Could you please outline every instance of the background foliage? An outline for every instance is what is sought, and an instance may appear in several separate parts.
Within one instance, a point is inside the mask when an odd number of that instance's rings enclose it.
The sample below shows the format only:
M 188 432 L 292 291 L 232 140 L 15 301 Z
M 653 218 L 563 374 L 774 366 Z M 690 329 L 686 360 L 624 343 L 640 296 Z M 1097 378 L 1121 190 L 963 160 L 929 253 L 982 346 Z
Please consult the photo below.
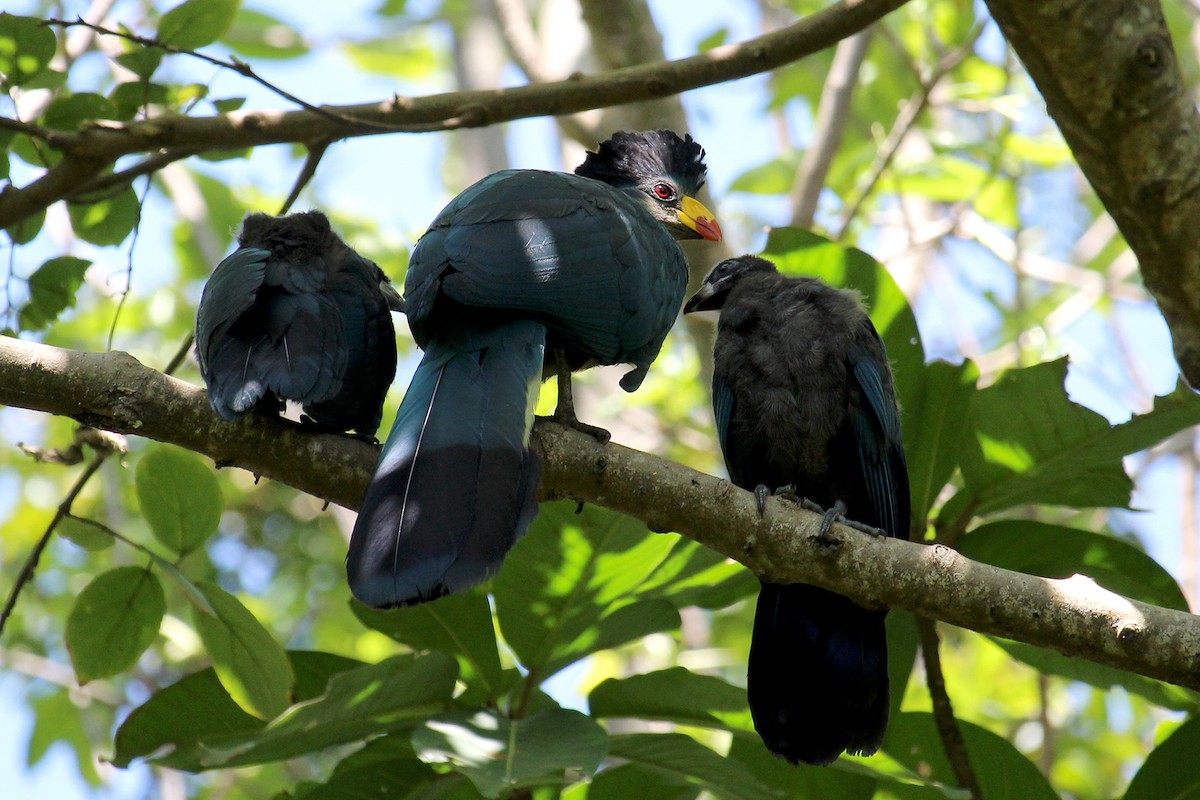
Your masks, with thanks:
M 2 740 L 29 774 L 20 784 L 123 797 L 300 798 L 926 798 L 963 796 L 935 725 L 913 618 L 898 611 L 889 616 L 895 710 L 882 754 L 821 769 L 791 767 L 768 756 L 752 731 L 742 686 L 756 581 L 743 568 L 689 541 L 603 509 L 550 502 L 487 590 L 386 614 L 350 602 L 342 571 L 349 514 L 296 491 L 207 463 L 184 451 L 134 438 L 115 458 L 99 459 L 92 443 L 78 453 L 96 472 L 74 499 L 0 638 L 3 713 L 32 722 Z M 1079 174 L 1029 81 L 980 7 L 953 0 L 914 0 L 876 26 L 849 81 L 854 90 L 844 114 L 831 121 L 818 113 L 837 63 L 831 53 L 685 98 L 693 132 L 709 149 L 711 195 L 734 251 L 766 251 L 787 272 L 816 275 L 863 292 L 895 364 L 912 477 L 916 537 L 941 540 L 977 560 L 1045 576 L 1087 575 L 1114 592 L 1184 610 L 1196 593 L 1195 425 L 1200 402 L 1176 380 L 1164 327 L 1140 286 L 1136 261 Z M 85 122 L 295 106 L 236 66 L 315 105 L 525 81 L 519 69 L 555 77 L 594 67 L 586 28 L 574 0 L 517 3 L 538 47 L 533 70 L 507 1 L 449 0 L 352 5 L 331 20 L 328 6 L 206 0 L 155 4 L 98 0 L 89 7 L 33 2 L 0 17 L 0 65 L 7 118 L 70 131 Z M 3 324 L 11 334 L 81 350 L 124 349 L 157 368 L 170 364 L 190 333 L 200 288 L 248 210 L 280 210 L 308 155 L 300 146 L 233 151 L 214 148 L 6 228 Z M 1020 643 L 943 629 L 942 668 L 975 774 L 986 798 L 1200 798 L 1194 692 Z M 351 242 L 400 281 L 409 246 L 445 200 L 477 176 L 507 165 L 569 169 L 583 151 L 546 119 L 479 131 L 351 139 L 328 150 L 296 206 L 325 209 Z M 612 427 L 616 440 L 719 473 L 705 383 L 707 341 L 679 325 L 642 390 L 629 397 L 615 388 L 616 369 L 584 377 L 582 417 Z M 0 559 L 6 592 L 84 468 L 69 464 L 75 427 L 67 420 L 7 408 L 0 412 Z M 685 55 L 786 24 L 822 4 L 742 1 L 683 10 L 674 3 L 652 3 L 670 55 Z M 0 177 L 24 186 L 57 157 L 36 139 L 5 125 Z M 1194 8 L 1168 0 L 1165 9 L 1190 81 L 1196 77 Z M 806 152 L 838 140 L 819 195 L 805 196 Z M 68 24 L 76 15 L 235 67 Z M 604 131 L 607 120 L 583 114 L 563 128 Z M 401 388 L 413 366 L 410 339 L 402 332 Z M 190 357 L 176 374 L 198 383 Z

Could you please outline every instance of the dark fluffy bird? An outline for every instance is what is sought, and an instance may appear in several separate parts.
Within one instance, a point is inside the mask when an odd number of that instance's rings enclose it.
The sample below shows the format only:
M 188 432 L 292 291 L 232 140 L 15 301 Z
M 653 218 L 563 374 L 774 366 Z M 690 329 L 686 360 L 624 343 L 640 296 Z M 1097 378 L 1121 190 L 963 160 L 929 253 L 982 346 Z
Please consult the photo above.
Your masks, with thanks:
M 679 311 L 686 288 L 687 264 L 676 239 L 720 239 L 720 230 L 710 212 L 693 198 L 706 177 L 702 148 L 690 138 L 663 131 L 613 134 L 571 174 L 512 169 L 492 174 L 462 192 L 439 214 L 413 251 L 405 286 L 406 313 L 416 342 L 425 352 L 406 394 L 359 513 L 346 562 L 352 594 L 369 605 L 384 607 L 417 603 L 467 589 L 491 576 L 536 515 L 540 462 L 527 445 L 543 368 L 560 373 L 559 419 L 572 423 L 569 371 L 597 364 L 633 364 L 620 383 L 627 392 L 639 387 Z
M 713 399 L 719 437 L 732 483 L 760 494 L 785 487 L 818 505 L 894 536 L 908 538 L 910 519 L 909 485 L 893 381 L 884 346 L 855 293 L 833 288 L 816 279 L 785 277 L 766 259 L 746 255 L 720 263 L 685 307 L 685 312 L 721 309 L 714 353 Z M 756 729 L 770 751 L 794 763 L 829 764 L 843 752 L 870 755 L 881 745 L 890 711 L 884 610 L 868 610 L 835 593 L 806 584 L 780 585 L 762 580 L 748 663 L 748 700 Z
M 246 216 L 238 239 L 239 249 L 219 263 L 205 286 L 198 308 L 195 339 L 198 361 L 212 407 L 221 417 L 231 421 L 258 407 L 277 414 L 288 399 L 303 406 L 303 422 L 323 431 L 355 431 L 362 437 L 372 437 L 379 426 L 384 398 L 396 369 L 395 335 L 390 310 L 402 310 L 399 297 L 380 268 L 351 249 L 333 232 L 325 215 L 315 210 L 278 217 L 257 213 Z

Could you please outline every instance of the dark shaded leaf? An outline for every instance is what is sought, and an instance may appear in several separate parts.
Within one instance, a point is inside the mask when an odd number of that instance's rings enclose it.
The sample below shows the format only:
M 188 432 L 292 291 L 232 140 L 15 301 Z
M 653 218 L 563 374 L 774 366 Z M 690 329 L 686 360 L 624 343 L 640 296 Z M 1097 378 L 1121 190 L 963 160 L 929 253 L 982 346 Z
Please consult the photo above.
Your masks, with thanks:
M 610 755 L 624 759 L 641 768 L 646 769 L 675 785 L 700 787 L 721 800 L 761 800 L 783 796 L 780 791 L 763 783 L 740 762 L 722 757 L 689 736 L 678 733 L 652 734 L 640 733 L 612 736 Z
M 670 721 L 678 724 L 717 728 L 754 735 L 744 689 L 732 685 L 718 677 L 693 673 L 681 666 L 624 678 L 608 678 L 593 689 L 588 698 L 589 710 L 596 718 L 629 717 Z
M 21 309 L 19 317 L 21 327 L 26 330 L 41 330 L 56 320 L 64 310 L 74 306 L 76 294 L 83 283 L 85 272 L 92 262 L 69 256 L 63 256 L 45 261 L 29 278 L 30 297 L 28 303 Z
M 447 596 L 431 602 L 409 607 L 384 611 L 368 607 L 356 601 L 351 602 L 352 611 L 365 625 L 417 650 L 436 650 L 458 657 L 464 682 L 479 684 L 486 696 L 495 697 L 504 691 L 506 680 L 500 664 L 491 610 L 486 592 L 479 589 L 466 594 Z
M 957 365 L 936 361 L 925 365 L 925 379 L 918 384 L 919 397 L 905 397 L 901 409 L 912 498 L 913 519 L 920 528 L 917 534 L 922 534 L 928 514 L 939 494 L 958 466 L 961 449 L 971 432 L 968 424 L 969 412 L 979 371 L 970 361 Z
M 109 99 L 99 94 L 91 93 L 78 93 L 59 97 L 50 104 L 43 115 L 42 122 L 45 126 L 60 130 L 74 131 L 79 129 L 84 122 L 117 118 L 116 108 Z

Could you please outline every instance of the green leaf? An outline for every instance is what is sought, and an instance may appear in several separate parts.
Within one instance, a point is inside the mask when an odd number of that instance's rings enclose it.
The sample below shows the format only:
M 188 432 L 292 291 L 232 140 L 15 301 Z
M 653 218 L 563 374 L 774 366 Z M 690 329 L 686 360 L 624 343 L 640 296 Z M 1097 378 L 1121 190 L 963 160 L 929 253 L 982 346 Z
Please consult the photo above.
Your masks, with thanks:
M 55 529 L 56 533 L 61 537 L 90 552 L 96 552 L 104 550 L 112 546 L 114 542 L 114 538 L 108 530 L 88 520 L 72 516 L 65 516 L 58 524 Z
M 117 118 L 116 108 L 109 99 L 100 94 L 90 93 L 79 93 L 60 97 L 52 102 L 47 108 L 41 122 L 48 127 L 60 130 L 76 131 L 86 122 Z
M 730 187 L 730 191 L 758 194 L 779 195 L 790 192 L 795 181 L 800 161 L 800 153 L 791 151 L 788 155 L 774 159 L 744 172 L 736 178 Z
M 455 659 L 442 653 L 430 653 L 421 656 L 403 655 L 336 673 L 330 678 L 326 691 L 316 698 L 293 706 L 259 732 L 243 737 L 209 742 L 201 760 L 204 767 L 241 766 L 286 760 L 332 746 L 353 743 L 377 734 L 408 727 L 444 710 L 450 702 L 458 672 Z
M 8 13 L 0 13 L 0 85 L 7 90 L 23 84 L 46 68 L 56 52 L 56 39 L 53 31 L 47 26 L 42 25 L 39 18 L 19 16 Z
M 639 733 L 613 736 L 611 740 L 610 755 L 628 760 L 632 764 L 652 772 L 676 785 L 699 787 L 721 800 L 760 800 L 783 796 L 778 790 L 759 781 L 755 775 L 739 762 L 724 758 L 685 734 L 675 733 L 653 734 Z
M 26 764 L 31 767 L 40 762 L 54 745 L 67 745 L 73 752 L 82 777 L 91 786 L 98 787 L 103 783 L 96 769 L 96 760 L 93 752 L 95 737 L 85 724 L 84 710 L 72 697 L 72 692 L 64 689 L 47 694 L 33 693 L 29 698 L 34 724 L 29 737 Z
M 219 485 L 211 469 L 198 458 L 181 449 L 161 445 L 151 450 L 139 462 L 135 472 L 135 486 L 141 510 L 156 538 L 164 545 L 182 556 L 202 546 L 218 528 L 224 504 Z
M 1169 736 L 1151 751 L 1138 771 L 1132 778 L 1123 800 L 1200 800 L 1200 773 L 1195 756 L 1200 750 L 1200 718 L 1193 718 L 1184 722 Z
M 364 41 L 343 43 L 343 47 L 347 56 L 360 69 L 371 73 L 410 80 L 417 80 L 431 76 L 439 65 L 439 59 L 426 29 L 412 29 L 401 33 Z
M 242 8 L 237 14 L 230 29 L 221 37 L 223 42 L 229 45 L 241 56 L 253 59 L 294 59 L 309 53 L 309 48 L 300 33 L 282 20 L 259 11 Z
M 146 47 L 129 42 L 127 51 L 115 57 L 115 61 L 123 67 L 129 70 L 139 77 L 143 82 L 148 80 L 158 68 L 165 53 L 158 48 Z
M 98 678 L 108 677 L 131 668 L 156 637 L 165 611 L 164 593 L 158 579 L 145 568 L 128 566 L 116 568 L 101 574 L 91 581 L 75 599 L 66 624 L 66 641 L 79 682 L 83 684 Z
M 983 794 L 989 800 L 1058 800 L 1058 795 L 1034 765 L 1007 740 L 975 724 L 959 719 L 958 723 Z M 956 785 L 955 775 L 947 758 L 932 715 L 926 712 L 905 712 L 892 718 L 882 748 L 894 759 L 927 779 L 949 785 Z
M 678 626 L 678 611 L 665 599 L 642 600 L 635 591 L 671 553 L 677 538 L 650 534 L 640 521 L 591 505 L 576 515 L 573 502 L 542 503 L 540 516 L 513 549 L 493 584 L 497 618 L 505 638 L 525 667 L 542 680 L 588 654 Z
M 1183 429 L 1200 424 L 1200 398 L 1181 385 L 1170 395 L 1156 398 L 1153 410 L 1112 428 L 1100 415 L 1069 400 L 1063 387 L 1067 368 L 1066 359 L 1062 359 L 1004 373 L 996 383 L 976 393 L 970 416 L 973 434 L 962 451 L 966 492 L 977 500 L 976 512 L 983 513 L 1030 503 L 1040 503 L 1086 507 L 1127 507 L 1132 485 L 1122 466 L 1122 457 L 1146 448 Z
M 872 800 L 880 782 L 878 778 L 861 769 L 857 763 L 842 758 L 827 767 L 816 767 L 803 764 L 792 765 L 770 753 L 757 737 L 734 738 L 727 758 L 742 765 L 764 783 L 783 792 L 785 797 L 809 800 L 828 798 L 839 800 Z M 868 763 L 880 760 L 868 759 Z
M 413 798 L 418 790 L 443 777 L 415 757 L 410 743 L 402 736 L 388 735 L 377 738 L 340 761 L 327 781 L 299 796 L 306 800 L 365 800 L 369 798 Z
M 32 241 L 40 232 L 45 220 L 46 210 L 41 209 L 4 229 L 15 244 L 26 244 Z M 23 141 L 29 143 L 29 136 L 19 136 L 14 140 L 18 143 Z
M 132 119 L 144 108 L 151 105 L 164 105 L 169 101 L 170 93 L 167 87 L 161 84 L 144 81 L 132 81 L 118 84 L 110 94 L 110 99 L 116 109 L 116 115 L 118 119 L 125 120 Z
M 937 361 L 925 365 L 925 379 L 917 385 L 921 397 L 904 397 L 902 417 L 911 490 L 913 518 L 922 533 L 930 510 L 959 464 L 960 452 L 970 433 L 968 417 L 979 373 L 974 364 L 968 361 L 957 365 Z
M 45 261 L 29 278 L 30 299 L 20 312 L 19 319 L 22 330 L 41 330 L 56 320 L 64 310 L 74 306 L 76 294 L 83 283 L 85 273 L 92 262 L 69 256 L 62 256 Z
M 1095 532 L 1029 520 L 1002 520 L 981 526 L 962 536 L 958 550 L 969 558 L 1003 568 L 1048 578 L 1065 578 L 1077 573 L 1090 577 L 1106 589 L 1147 603 L 1188 612 L 1188 603 L 1173 576 L 1151 557 L 1133 545 L 1114 537 Z
M 700 788 L 689 784 L 678 776 L 627 763 L 605 769 L 596 775 L 587 787 L 586 800 L 628 800 L 632 798 L 652 798 L 656 800 L 694 800 L 700 793 Z
M 751 572 L 733 560 L 694 541 L 672 534 L 656 534 L 674 540 L 674 544 L 654 570 L 638 587 L 637 593 L 644 597 L 668 600 L 678 609 L 693 606 L 710 609 L 725 607 L 758 591 L 758 580 Z
M 197 585 L 215 612 L 215 616 L 193 609 L 194 624 L 213 662 L 213 666 L 221 683 L 240 707 L 260 718 L 271 719 L 288 707 L 295 676 L 285 651 L 246 607 L 232 595 L 214 584 L 200 581 Z
M 569 770 L 592 775 L 607 754 L 608 738 L 604 730 L 588 716 L 572 710 L 552 708 L 515 722 L 489 710 L 467 711 L 432 718 L 412 733 L 413 747 L 422 761 L 432 764 L 445 763 L 466 775 L 485 797 L 499 797 L 515 788 L 548 781 L 565 782 L 564 774 Z
M 1193 712 L 1200 710 L 1200 694 L 1185 688 L 1086 660 L 1065 655 L 1052 650 L 1018 642 L 991 637 L 991 641 L 1014 658 L 1027 664 L 1045 675 L 1052 675 L 1083 682 L 1104 690 L 1119 686 L 1157 705 L 1174 710 Z
M 368 607 L 355 601 L 351 605 L 352 611 L 365 625 L 417 650 L 436 650 L 458 657 L 464 682 L 471 684 L 477 683 L 488 697 L 496 697 L 507 688 L 499 657 L 491 609 L 486 592 L 478 589 L 467 594 L 447 596 L 431 602 L 405 608 L 384 611 Z
M 83 240 L 102 246 L 115 246 L 124 241 L 134 228 L 140 215 L 140 204 L 137 196 L 131 187 L 113 196 L 93 203 L 68 203 L 68 210 L 74 232 Z
M 172 768 L 200 770 L 201 743 L 249 737 L 266 727 L 263 721 L 247 713 L 228 695 L 212 667 L 187 676 L 167 687 L 156 692 L 142 705 L 129 714 L 117 730 L 112 764 L 123 769 L 136 759 L 154 757 L 155 763 Z M 361 662 L 328 653 L 290 650 L 287 654 L 296 677 L 295 695 L 298 702 L 309 700 L 323 692 L 331 675 L 359 666 Z
M 212 43 L 222 36 L 230 27 L 240 6 L 240 0 L 186 0 L 179 5 L 166 12 L 160 20 L 156 37 L 158 41 L 169 44 L 181 49 L 190 50 Z
M 755 735 L 744 689 L 736 687 L 717 677 L 694 673 L 680 666 L 625 678 L 609 678 L 597 685 L 588 696 L 590 714 L 598 718 L 630 717 L 670 721 L 678 724 L 716 728 Z

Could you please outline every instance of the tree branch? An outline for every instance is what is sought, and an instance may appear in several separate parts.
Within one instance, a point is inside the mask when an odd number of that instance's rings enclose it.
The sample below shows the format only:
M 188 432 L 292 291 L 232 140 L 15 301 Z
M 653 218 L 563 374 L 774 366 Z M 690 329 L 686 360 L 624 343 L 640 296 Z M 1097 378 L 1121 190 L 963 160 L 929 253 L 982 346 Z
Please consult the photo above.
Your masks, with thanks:
M 1184 612 L 1147 605 L 1109 592 L 1082 575 L 1056 581 L 1018 573 L 966 559 L 951 549 L 868 535 L 838 524 L 824 540 L 817 536 L 822 517 L 775 497 L 768 500 L 766 516 L 760 519 L 753 495 L 715 477 L 615 444 L 601 445 L 588 436 L 539 419 L 531 441 L 544 460 L 541 499 L 569 498 L 612 508 L 643 520 L 651 530 L 674 530 L 736 560 L 775 583 L 804 582 L 839 592 L 868 607 L 891 606 L 988 634 L 1014 639 L 1194 689 L 1200 689 L 1200 618 Z M 354 438 L 309 432 L 295 424 L 275 418 L 251 418 L 228 424 L 214 414 L 200 388 L 149 369 L 125 353 L 86 353 L 0 336 L 0 403 L 67 416 L 96 427 L 172 443 L 211 457 L 220 465 L 241 467 L 350 508 L 356 507 L 378 457 L 378 449 Z
M 1120 3 L 1099 3 L 1076 0 L 1025 3 L 1020 0 L 987 0 L 988 8 L 1036 84 L 1079 165 L 1138 258 L 1145 285 L 1157 301 L 1172 332 L 1175 355 L 1184 376 L 1193 387 L 1200 387 L 1200 228 L 1194 223 L 1200 216 L 1200 121 L 1191 92 L 1184 82 L 1159 0 L 1130 0 Z
M 737 44 L 724 46 L 690 58 L 618 69 L 591 76 L 577 76 L 558 82 L 503 89 L 456 92 L 419 97 L 396 97 L 384 102 L 285 112 L 241 111 L 207 117 L 167 116 L 129 122 L 100 121 L 78 132 L 52 132 L 46 143 L 65 154 L 62 162 L 22 189 L 8 187 L 0 195 L 0 228 L 6 228 L 58 201 L 124 155 L 170 148 L 230 149 L 288 142 L 304 143 L 394 132 L 419 132 L 483 126 L 530 117 L 565 114 L 669 96 L 685 91 L 773 69 L 835 44 L 904 4 L 907 0 L 844 0 L 784 29 Z

